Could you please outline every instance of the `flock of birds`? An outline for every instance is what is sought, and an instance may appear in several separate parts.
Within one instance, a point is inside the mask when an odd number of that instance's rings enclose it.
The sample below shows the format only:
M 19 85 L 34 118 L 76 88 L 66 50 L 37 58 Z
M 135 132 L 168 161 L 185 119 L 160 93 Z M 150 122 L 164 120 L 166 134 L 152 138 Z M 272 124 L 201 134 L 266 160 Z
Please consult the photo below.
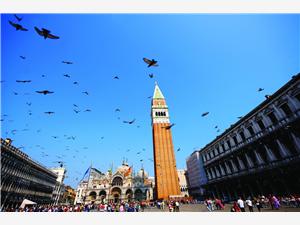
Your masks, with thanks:
M 33 27 L 37 34 L 45 39 L 50 39 L 57 40 L 61 38 L 56 35 L 52 34 L 50 30 L 43 28 Z M 15 28 L 16 31 L 27 31 L 29 30 L 19 23 L 24 19 L 14 14 L 16 22 L 8 21 L 11 26 Z M 53 162 L 58 164 L 62 167 L 66 164 L 65 159 L 67 155 L 61 154 L 63 155 L 57 155 L 55 156 L 57 160 Z M 158 67 L 158 61 L 154 59 L 149 59 L 144 57 L 143 60 L 147 65 L 147 67 Z M 75 103 L 73 105 L 73 111 L 76 115 L 81 112 L 90 112 L 93 111 L 89 108 L 82 110 L 79 109 L 79 104 Z M 35 93 L 45 96 L 55 94 L 55 91 L 46 89 L 44 90 L 36 90 Z M 45 148 L 40 145 L 34 146 L 41 149 L 41 157 L 49 157 L 49 153 L 45 152 Z M 123 120 L 124 124 L 132 125 L 136 123 L 136 118 L 129 120 Z M 64 134 L 64 138 L 67 140 L 75 140 L 77 136 Z M 29 79 L 24 80 L 16 80 L 17 83 L 28 84 L 33 81 Z M 64 60 L 60 63 L 73 66 L 74 62 Z M 163 128 L 168 130 L 175 126 L 175 122 Z M 56 111 L 46 111 L 43 113 L 50 115 L 54 115 Z M 14 136 L 19 130 L 13 129 L 9 132 Z M 201 114 L 202 117 L 206 117 L 211 113 L 207 111 Z M 142 151 L 135 152 L 137 156 L 140 156 L 146 149 L 143 148 Z M 82 94 L 88 96 L 90 95 L 89 91 L 82 91 Z M 215 125 L 216 133 L 221 131 L 218 125 Z M 75 160 L 78 150 L 75 150 L 72 156 Z M 72 76 L 66 73 L 62 75 L 68 79 Z M 118 80 L 121 78 L 118 76 L 113 76 L 112 80 Z M 20 55 L 20 60 L 26 60 L 26 56 Z M 1 122 L 3 122 L 5 117 L 9 116 L 5 114 L 1 117 Z M 152 73 L 148 75 L 150 79 L 154 78 L 154 74 Z M 115 113 L 121 112 L 121 108 L 116 108 Z M 73 85 L 79 85 L 79 81 L 73 81 Z M 65 151 L 72 151 L 67 145 Z M 178 152 L 182 151 L 181 147 L 176 149 L 177 153 Z M 31 106 L 32 102 L 26 102 L 27 106 Z M 14 90 L 13 95 L 18 95 L 20 94 Z M 53 139 L 59 139 L 59 136 L 52 136 Z M 259 88 L 258 92 L 264 91 L 264 88 Z M 32 111 L 29 111 L 28 115 L 32 116 Z M 153 158 L 148 158 L 149 161 L 153 162 Z M 270 95 L 265 95 L 266 99 L 270 97 Z M 41 132 L 41 129 L 37 129 L 37 133 Z M 127 149 L 126 152 L 127 153 L 131 151 L 131 149 Z M 144 161 L 144 159 L 139 159 L 140 163 Z M 21 131 L 28 131 L 28 128 L 26 128 Z M 105 139 L 103 135 L 100 139 L 101 140 Z M 86 155 L 82 157 L 85 159 L 88 157 Z M 84 146 L 83 149 L 88 149 L 88 147 Z M 152 99 L 152 96 L 149 96 L 148 99 Z M 5 135 L 10 135 L 7 131 Z M 19 148 L 24 148 L 24 146 L 20 146 Z M 238 119 L 242 119 L 241 115 Z M 76 181 L 78 181 L 78 177 L 76 177 Z M 122 118 L 118 117 L 119 121 Z M 137 128 L 141 127 L 138 124 Z M 42 77 L 46 77 L 43 74 Z M 5 81 L 1 81 L 2 84 Z

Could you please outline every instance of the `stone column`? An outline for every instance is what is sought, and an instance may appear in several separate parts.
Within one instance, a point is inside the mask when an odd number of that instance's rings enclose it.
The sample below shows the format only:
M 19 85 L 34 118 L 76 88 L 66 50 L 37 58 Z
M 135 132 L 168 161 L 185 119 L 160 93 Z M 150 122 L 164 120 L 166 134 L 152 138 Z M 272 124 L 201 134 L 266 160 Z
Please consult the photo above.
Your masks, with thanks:
M 280 154 L 282 157 L 283 158 L 285 158 L 291 155 L 291 154 L 287 148 L 285 147 L 283 143 L 282 143 L 277 139 L 276 138 L 276 142 L 279 148 Z
M 292 111 L 296 111 L 298 109 L 298 105 L 296 101 L 295 99 L 294 101 L 294 99 L 290 97 L 291 96 L 287 94 L 286 97 L 287 95 L 288 101 L 290 104 L 288 104 L 290 107 Z
M 222 165 L 220 163 L 219 167 L 220 166 L 221 175 L 223 176 L 227 175 L 226 174 Z
M 233 172 L 237 172 L 238 170 L 235 164 L 232 159 L 230 161 L 232 165 L 233 169 Z
M 293 140 L 295 147 L 298 153 L 299 152 L 300 154 L 300 138 L 296 136 L 293 132 L 291 132 L 291 136 Z
M 237 156 L 237 161 L 238 159 L 239 166 L 241 169 L 242 170 L 246 169 L 245 168 L 245 166 L 242 160 L 241 160 L 239 156 Z
M 214 169 L 216 172 L 216 176 L 219 177 L 220 177 L 220 173 L 217 167 L 214 167 Z
M 250 168 L 254 167 L 254 164 L 251 159 L 248 155 L 249 154 L 245 153 L 246 161 L 247 159 L 248 167 Z
M 223 153 L 223 150 L 221 146 L 219 144 L 218 148 L 220 153 Z
M 259 153 L 255 150 L 254 149 L 254 153 L 257 161 L 259 165 L 264 164 L 264 161 Z
M 277 160 L 277 159 L 272 150 L 265 145 L 264 144 L 264 148 L 265 148 L 268 159 L 270 162 Z
M 225 164 L 225 169 L 226 167 L 227 174 L 231 174 L 232 173 L 228 164 L 228 162 L 223 163 Z
M 207 174 L 209 181 L 212 177 L 210 171 L 207 169 L 206 172 L 207 170 Z
M 215 172 L 212 167 L 211 169 L 210 167 L 210 169 L 212 176 L 213 179 L 216 178 Z

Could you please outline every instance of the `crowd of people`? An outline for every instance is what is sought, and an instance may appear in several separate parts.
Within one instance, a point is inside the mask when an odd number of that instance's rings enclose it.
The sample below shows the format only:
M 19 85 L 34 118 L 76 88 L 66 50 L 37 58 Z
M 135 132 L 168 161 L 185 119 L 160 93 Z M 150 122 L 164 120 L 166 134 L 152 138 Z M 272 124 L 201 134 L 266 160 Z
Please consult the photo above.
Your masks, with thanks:
M 233 204 L 230 209 L 231 212 L 244 212 L 248 211 L 250 212 L 254 212 L 255 207 L 259 213 L 264 208 L 270 208 L 273 210 L 279 210 L 282 205 L 286 206 L 287 207 L 296 207 L 300 208 L 300 196 L 293 195 L 281 197 L 283 196 L 280 196 L 270 195 L 267 197 L 263 196 L 252 197 L 254 198 L 249 197 L 246 199 L 241 198 L 243 197 L 239 197 L 239 199 L 233 202 Z M 225 202 L 217 198 L 213 199 L 209 198 L 204 201 L 204 203 L 208 211 L 220 210 L 224 210 L 225 208 Z

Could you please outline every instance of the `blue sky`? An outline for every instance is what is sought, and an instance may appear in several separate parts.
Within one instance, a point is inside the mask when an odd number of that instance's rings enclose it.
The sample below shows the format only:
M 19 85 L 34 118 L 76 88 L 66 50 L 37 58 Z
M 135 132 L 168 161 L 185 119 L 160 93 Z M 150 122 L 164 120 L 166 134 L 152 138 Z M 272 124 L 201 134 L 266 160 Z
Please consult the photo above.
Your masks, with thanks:
M 66 163 L 68 172 L 66 182 L 75 187 L 90 164 L 105 172 L 113 162 L 114 168 L 122 163 L 123 156 L 136 171 L 141 167 L 140 159 L 144 160 L 143 165 L 150 175 L 154 175 L 152 162 L 147 158 L 153 158 L 151 122 L 150 114 L 151 100 L 147 98 L 153 94 L 154 82 L 157 81 L 165 97 L 170 110 L 171 122 L 177 123 L 172 129 L 174 149 L 181 148 L 181 152 L 176 152 L 177 168 L 184 168 L 186 159 L 195 147 L 203 147 L 218 135 L 214 126 L 218 125 L 222 132 L 238 119 L 237 117 L 245 114 L 265 99 L 264 94 L 272 94 L 300 70 L 300 22 L 299 15 L 230 15 L 144 14 L 19 14 L 23 19 L 20 23 L 30 31 L 17 31 L 9 24 L 8 20 L 16 21 L 13 15 L 1 15 L 1 81 L 1 115 L 7 114 L 2 123 L 2 138 L 10 137 L 14 140 L 13 144 L 44 165 L 48 167 L 55 167 L 61 156 Z M 58 40 L 45 40 L 34 31 L 33 26 L 48 28 L 55 35 L 61 36 Z M 150 68 L 143 62 L 142 57 L 158 60 L 159 67 Z M 56 93 L 49 95 L 39 95 L 34 91 L 47 89 Z M 137 122 L 132 125 L 122 123 L 123 120 L 130 120 L 135 118 Z M 81 113 L 75 114 L 73 104 L 77 104 Z M 32 83 L 17 83 L 16 80 L 32 80 Z M 75 62 L 71 65 L 61 64 L 63 60 Z M 55 111 L 55 115 L 45 115 L 44 111 Z M 203 118 L 201 114 L 207 111 L 211 113 Z M 256 92 L 259 87 L 265 88 L 264 92 Z M 66 139 L 70 136 L 76 136 L 76 140 Z M 154 79 L 148 78 L 150 73 L 154 73 Z M 62 74 L 69 74 L 72 78 L 66 78 Z M 82 112 L 88 107 L 92 112 Z M 20 59 L 19 55 L 26 56 L 25 60 Z M 115 112 L 115 108 L 120 108 L 122 112 Z M 81 92 L 89 91 L 88 96 Z M 112 79 L 117 75 L 119 80 Z M 74 85 L 74 80 L 80 84 Z M 31 102 L 31 107 L 25 104 Z M 11 130 L 17 130 L 14 135 Z M 58 136 L 57 140 L 51 136 Z M 31 109 L 32 115 L 28 114 Z

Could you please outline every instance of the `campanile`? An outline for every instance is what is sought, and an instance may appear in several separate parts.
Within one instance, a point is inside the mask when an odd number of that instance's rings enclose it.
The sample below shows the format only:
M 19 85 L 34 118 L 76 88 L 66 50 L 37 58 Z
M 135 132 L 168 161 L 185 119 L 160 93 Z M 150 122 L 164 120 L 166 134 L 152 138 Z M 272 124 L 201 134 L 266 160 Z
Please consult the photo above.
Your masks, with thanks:
M 180 195 L 180 191 L 178 179 L 174 149 L 172 141 L 171 129 L 170 124 L 168 107 L 166 103 L 165 99 L 160 89 L 156 82 L 152 102 L 152 107 L 151 111 L 152 123 L 153 145 L 154 157 L 155 185 L 156 199 L 168 199 L 170 195 Z

